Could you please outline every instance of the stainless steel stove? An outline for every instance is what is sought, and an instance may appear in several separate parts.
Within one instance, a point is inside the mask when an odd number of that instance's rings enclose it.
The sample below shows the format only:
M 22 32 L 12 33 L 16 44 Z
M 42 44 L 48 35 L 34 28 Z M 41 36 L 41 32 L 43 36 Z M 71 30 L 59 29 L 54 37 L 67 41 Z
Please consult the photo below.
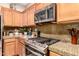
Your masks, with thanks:
M 30 38 L 28 39 L 26 44 L 27 48 L 27 52 L 28 51 L 35 55 L 40 56 L 44 56 L 48 54 L 48 46 L 55 43 L 60 41 L 61 40 L 47 38 L 41 37 L 37 37 L 39 38 Z

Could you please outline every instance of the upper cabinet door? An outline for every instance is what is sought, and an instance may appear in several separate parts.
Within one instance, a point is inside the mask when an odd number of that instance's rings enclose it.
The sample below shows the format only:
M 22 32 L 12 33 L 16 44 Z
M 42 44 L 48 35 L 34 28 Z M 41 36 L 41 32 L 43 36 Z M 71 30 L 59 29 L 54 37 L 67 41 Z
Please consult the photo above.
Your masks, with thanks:
M 3 21 L 5 27 L 6 26 L 12 26 L 12 13 L 11 9 L 5 8 L 1 9 L 3 10 L 3 15 L 4 19 L 3 17 L 4 21 L 4 23 Z
M 17 17 L 18 19 L 17 14 L 14 10 L 12 14 L 13 14 L 13 26 L 17 26 Z
M 22 26 L 23 14 L 22 13 L 15 11 L 13 11 L 12 15 L 13 13 L 13 23 L 14 27 L 22 27 L 23 25 Z
M 18 18 L 19 25 L 17 26 L 22 27 L 23 26 L 23 22 L 24 18 L 23 20 L 23 14 L 21 13 L 19 13 L 19 20 Z
M 60 4 L 59 2 L 57 5 L 57 22 L 62 23 L 68 23 L 75 22 L 79 22 L 79 4 L 75 4 L 71 3 L 73 4 L 69 3 L 66 4 L 62 3 Z
M 35 7 L 34 5 L 32 6 L 28 9 L 28 26 L 34 26 L 35 25 L 34 21 L 34 17 Z
M 43 3 L 40 3 L 36 4 L 35 9 L 36 7 L 36 11 L 42 9 L 44 5 Z
M 3 17 L 4 21 L 3 19 L 4 26 L 12 26 L 17 27 L 15 26 L 22 27 L 23 26 L 22 23 L 23 14 L 19 12 L 13 10 L 9 8 L 1 8 L 1 12 L 2 12 L 4 19 Z
M 22 22 L 23 26 L 28 26 L 27 21 L 28 21 L 28 17 L 27 19 L 28 15 L 26 11 L 23 15 L 23 19 Z
M 36 11 L 40 10 L 49 5 L 51 3 L 38 3 L 34 5 L 36 6 L 35 7 Z
M 18 12 L 14 11 L 13 12 L 13 24 L 16 28 L 17 27 L 21 25 L 20 22 L 20 14 Z

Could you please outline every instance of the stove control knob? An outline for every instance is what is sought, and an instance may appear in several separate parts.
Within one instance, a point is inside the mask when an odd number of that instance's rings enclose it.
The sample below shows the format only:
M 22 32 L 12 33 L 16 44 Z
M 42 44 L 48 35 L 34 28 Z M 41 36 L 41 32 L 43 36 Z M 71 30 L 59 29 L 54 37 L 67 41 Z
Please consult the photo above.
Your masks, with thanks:
M 46 44 L 44 44 L 43 47 L 46 48 L 49 46 Z

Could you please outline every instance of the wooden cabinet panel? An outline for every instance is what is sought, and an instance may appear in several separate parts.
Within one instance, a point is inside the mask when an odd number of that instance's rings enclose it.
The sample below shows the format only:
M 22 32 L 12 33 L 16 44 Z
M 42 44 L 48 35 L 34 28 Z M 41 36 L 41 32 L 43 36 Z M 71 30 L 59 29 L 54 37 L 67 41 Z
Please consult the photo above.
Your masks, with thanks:
M 22 25 L 22 14 L 18 12 L 14 11 L 13 12 L 13 25 L 16 26 L 21 27 Z
M 27 10 L 23 15 L 23 21 L 22 22 L 23 26 L 27 26 L 27 22 L 28 20 L 27 15 L 28 17 Z
M 25 54 L 25 46 L 24 39 L 20 38 L 12 38 L 10 39 L 5 39 L 4 42 L 4 47 L 3 52 L 4 56 L 8 56 L 6 55 L 11 56 L 16 55 L 21 56 L 19 55 L 24 56 Z
M 3 51 L 5 52 L 3 52 L 5 56 L 9 56 L 17 54 L 16 53 L 16 40 L 14 39 L 5 39 L 4 42 L 4 47 Z
M 36 4 L 35 9 L 36 7 L 36 11 L 42 9 L 44 4 L 45 3 L 40 3 Z
M 23 14 L 19 13 L 18 14 L 18 19 L 17 23 L 18 21 L 18 26 L 21 27 L 23 26 L 22 21 L 23 23 Z
M 18 52 L 19 55 L 21 55 L 21 56 L 25 55 L 25 48 L 24 49 L 25 45 L 24 45 L 24 42 L 18 42 L 18 48 L 17 48 L 19 52 Z M 19 49 L 18 48 L 19 48 Z
M 78 18 L 79 20 L 79 4 L 74 4 L 76 3 L 72 4 L 74 3 L 70 4 L 72 3 L 65 3 L 67 4 L 61 3 L 62 4 L 58 3 L 57 6 L 57 21 L 60 22 L 64 23 L 67 22 L 73 22 L 71 21 L 75 22 L 79 22 Z
M 16 54 L 16 50 L 14 49 L 16 49 L 16 45 L 15 44 L 17 43 L 13 42 L 8 42 L 10 43 L 5 43 L 5 49 L 4 47 L 5 52 L 4 50 L 4 55 L 8 56 L 15 55 Z
M 14 26 L 18 26 L 18 17 L 19 17 L 17 12 L 13 11 L 13 24 Z
M 12 13 L 11 9 L 5 8 L 1 9 L 3 10 L 3 16 L 4 22 L 4 26 L 12 26 Z
M 27 23 L 28 21 L 28 26 L 34 26 L 35 25 L 34 21 L 34 17 L 35 7 L 34 5 L 30 7 L 27 12 L 28 12 L 28 20 Z
M 40 10 L 44 8 L 50 4 L 51 3 L 37 3 L 35 6 L 36 11 Z
M 1 8 L 1 12 L 3 13 L 3 17 L 4 21 L 3 19 L 4 26 L 15 26 L 16 27 L 17 26 L 22 27 L 22 22 L 23 14 L 19 12 L 13 10 L 9 8 Z
M 58 54 L 50 51 L 49 54 L 49 56 L 61 56 Z
M 24 56 L 26 52 L 25 52 L 25 40 L 21 38 L 19 38 L 17 45 L 19 47 L 17 48 L 19 52 L 18 53 L 19 55 Z M 19 49 L 18 48 L 19 48 Z

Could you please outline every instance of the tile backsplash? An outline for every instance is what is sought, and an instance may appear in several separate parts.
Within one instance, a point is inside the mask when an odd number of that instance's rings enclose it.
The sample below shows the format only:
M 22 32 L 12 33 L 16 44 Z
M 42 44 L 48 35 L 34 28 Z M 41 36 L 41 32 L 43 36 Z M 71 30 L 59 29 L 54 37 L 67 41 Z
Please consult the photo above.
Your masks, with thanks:
M 67 29 L 73 28 L 77 28 L 75 29 L 79 30 L 79 24 L 78 23 L 74 23 L 72 24 L 45 24 L 37 27 L 40 29 L 40 30 L 42 34 L 41 35 L 41 36 L 49 38 L 53 38 L 63 40 L 61 41 L 66 41 L 71 42 L 71 36 L 68 31 Z M 78 44 L 79 42 L 79 35 L 78 37 Z
M 38 27 L 42 33 L 49 34 L 69 34 L 68 30 L 66 29 L 75 28 L 79 30 L 79 23 L 66 24 L 51 24 L 47 23 L 39 26 Z

